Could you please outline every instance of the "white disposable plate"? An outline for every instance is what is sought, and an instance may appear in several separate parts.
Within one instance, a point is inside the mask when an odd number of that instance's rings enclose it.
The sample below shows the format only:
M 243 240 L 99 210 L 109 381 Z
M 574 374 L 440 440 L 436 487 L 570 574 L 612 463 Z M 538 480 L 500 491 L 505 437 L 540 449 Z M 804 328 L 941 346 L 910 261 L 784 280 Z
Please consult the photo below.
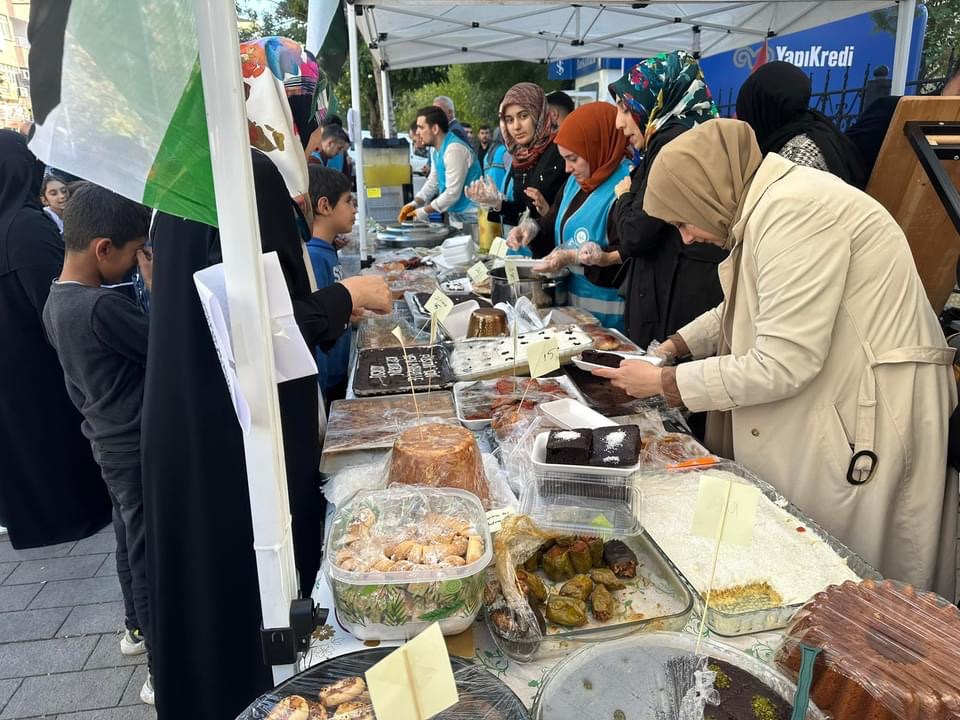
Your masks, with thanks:
M 540 412 L 559 426 L 569 429 L 582 428 L 595 428 L 613 426 L 618 424 L 582 403 L 572 399 L 561 399 L 538 405 Z
M 640 459 L 634 466 L 622 467 L 604 467 L 584 465 L 570 465 L 549 463 L 545 462 L 546 452 L 546 446 L 549 433 L 544 432 L 537 435 L 531 453 L 531 460 L 536 470 L 542 473 L 558 472 L 565 473 L 574 473 L 585 475 L 607 477 L 629 477 L 638 471 L 641 465 Z
M 469 327 L 469 321 L 472 313 L 480 307 L 478 302 L 474 300 L 470 300 L 454 306 L 440 323 L 447 336 L 453 340 L 461 340 L 465 338 Z
M 619 356 L 627 360 L 641 360 L 660 367 L 663 363 L 663 359 L 658 357 L 649 356 L 645 354 L 613 351 L 597 351 Z M 572 358 L 572 362 L 580 369 L 589 372 L 595 369 L 612 369 L 607 366 L 588 362 L 582 360 L 582 355 L 578 355 Z

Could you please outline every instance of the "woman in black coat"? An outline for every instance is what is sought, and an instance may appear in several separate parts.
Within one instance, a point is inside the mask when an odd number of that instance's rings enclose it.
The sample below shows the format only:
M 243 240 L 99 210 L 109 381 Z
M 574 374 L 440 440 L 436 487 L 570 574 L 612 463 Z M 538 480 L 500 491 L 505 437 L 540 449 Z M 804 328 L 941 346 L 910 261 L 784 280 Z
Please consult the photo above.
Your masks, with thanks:
M 555 136 L 550 120 L 546 98 L 542 88 L 533 83 L 523 82 L 511 87 L 504 96 L 499 109 L 501 135 L 512 157 L 512 162 L 502 198 L 485 197 L 483 184 L 480 180 L 468 190 L 468 197 L 492 207 L 487 216 L 491 221 L 514 226 L 518 226 L 524 213 L 529 211 L 529 218 L 536 220 L 546 213 L 566 183 L 568 175 L 554 140 Z M 530 248 L 520 250 L 521 254 L 543 257 L 554 249 L 548 238 L 539 243 L 535 239 Z
M 619 252 L 589 257 L 581 253 L 581 261 L 602 265 L 623 261 L 620 290 L 626 301 L 626 331 L 631 340 L 644 347 L 654 340 L 661 341 L 699 315 L 717 305 L 723 299 L 716 267 L 726 256 L 726 251 L 710 246 L 684 246 L 675 227 L 643 212 L 642 205 L 648 172 L 659 150 L 676 137 L 698 124 L 717 116 L 717 111 L 696 60 L 681 50 L 652 57 L 635 66 L 609 88 L 618 106 L 617 125 L 637 151 L 644 153 L 632 175 L 617 187 L 618 199 L 612 213 L 620 241 Z
M 26 138 L 13 130 L 0 130 L 0 339 L 0 524 L 7 527 L 13 548 L 23 549 L 79 540 L 99 531 L 111 521 L 111 502 L 88 441 L 81 433 L 82 418 L 67 394 L 62 367 L 44 332 L 41 315 L 51 284 L 63 267 L 64 242 L 55 223 L 45 214 L 38 198 L 45 167 L 28 149 Z

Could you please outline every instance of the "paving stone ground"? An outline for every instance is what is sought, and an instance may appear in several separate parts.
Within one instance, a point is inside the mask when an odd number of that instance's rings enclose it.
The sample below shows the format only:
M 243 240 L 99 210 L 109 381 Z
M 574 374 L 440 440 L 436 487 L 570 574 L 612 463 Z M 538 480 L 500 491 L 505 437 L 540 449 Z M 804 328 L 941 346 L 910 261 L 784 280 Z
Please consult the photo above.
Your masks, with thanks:
M 20 551 L 14 549 L 6 535 L 0 535 L 0 720 L 46 717 L 61 720 L 156 720 L 155 710 L 139 701 L 139 692 L 146 676 L 145 656 L 126 657 L 120 653 L 119 642 L 123 627 L 123 605 L 114 562 L 115 541 L 111 527 L 78 542 Z

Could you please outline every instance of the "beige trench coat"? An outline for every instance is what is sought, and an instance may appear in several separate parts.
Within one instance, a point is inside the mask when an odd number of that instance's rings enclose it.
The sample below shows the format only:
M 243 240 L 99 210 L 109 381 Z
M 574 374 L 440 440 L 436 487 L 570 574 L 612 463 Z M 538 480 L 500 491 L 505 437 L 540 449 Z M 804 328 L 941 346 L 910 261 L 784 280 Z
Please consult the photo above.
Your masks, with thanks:
M 953 358 L 923 288 L 903 232 L 880 203 L 829 174 L 796 165 L 771 153 L 760 167 L 749 190 L 741 217 L 732 229 L 735 250 L 719 269 L 726 302 L 678 331 L 697 360 L 677 367 L 677 384 L 685 405 L 692 411 L 730 411 L 734 458 L 765 480 L 883 574 L 954 598 L 958 493 L 956 475 L 947 479 L 947 421 L 958 400 L 951 365 Z M 864 483 L 871 461 L 864 450 L 877 454 L 875 470 Z M 719 345 L 730 353 L 715 357 Z M 849 466 L 858 452 L 857 471 Z

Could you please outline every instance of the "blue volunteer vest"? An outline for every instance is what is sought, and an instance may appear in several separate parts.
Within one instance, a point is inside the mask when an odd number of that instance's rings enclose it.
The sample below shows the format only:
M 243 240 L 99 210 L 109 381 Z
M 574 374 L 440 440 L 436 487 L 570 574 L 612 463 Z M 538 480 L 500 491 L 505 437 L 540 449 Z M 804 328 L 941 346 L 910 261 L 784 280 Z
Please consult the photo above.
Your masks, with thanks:
M 481 178 L 482 174 L 479 162 L 471 147 L 452 132 L 448 132 L 442 145 L 434 154 L 434 161 L 437 174 L 439 193 L 446 192 L 446 178 L 444 162 L 444 157 L 446 150 L 450 143 L 458 143 L 468 148 L 471 152 L 472 160 L 464 182 L 464 188 L 473 182 Z M 475 208 L 475 204 L 461 191 L 460 197 L 454 204 L 447 208 L 446 212 L 465 212 Z
M 567 210 L 580 189 L 575 179 L 571 174 L 564 188 L 555 223 L 555 242 L 558 247 L 579 248 L 589 241 L 595 242 L 603 248 L 608 246 L 606 227 L 608 216 L 615 201 L 615 187 L 620 180 L 629 175 L 630 165 L 625 159 L 620 165 L 603 183 L 587 196 L 585 202 L 564 221 Z M 585 277 L 583 267 L 579 265 L 570 265 L 569 304 L 585 309 L 596 316 L 603 326 L 624 331 L 625 302 L 616 288 L 606 288 L 595 285 Z
M 494 185 L 499 189 L 503 187 L 507 173 L 505 163 L 506 147 L 501 144 L 497 144 L 494 149 L 485 156 L 485 175 L 490 178 Z

